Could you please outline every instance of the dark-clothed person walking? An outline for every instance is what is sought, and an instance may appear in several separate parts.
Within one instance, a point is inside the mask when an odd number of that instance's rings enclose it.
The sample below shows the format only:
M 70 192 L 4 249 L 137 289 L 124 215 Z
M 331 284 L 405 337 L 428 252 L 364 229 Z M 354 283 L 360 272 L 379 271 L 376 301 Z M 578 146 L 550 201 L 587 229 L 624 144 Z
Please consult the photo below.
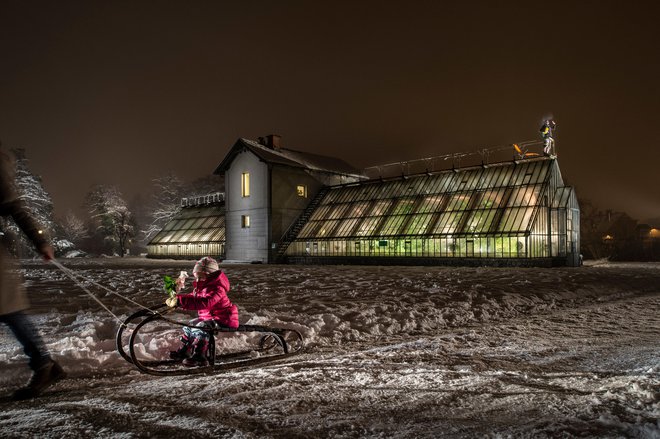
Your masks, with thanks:
M 9 327 L 23 347 L 25 353 L 29 359 L 29 365 L 33 372 L 32 377 L 27 385 L 14 393 L 13 398 L 18 400 L 31 398 L 39 395 L 44 389 L 58 380 L 65 377 L 65 373 L 60 366 L 50 356 L 44 345 L 41 337 L 24 311 L 30 306 L 21 278 L 14 268 L 15 260 L 10 255 L 3 241 L 0 245 L 0 321 Z M 53 251 L 45 234 L 18 197 L 15 187 L 13 162 L 4 150 L 0 146 L 0 215 L 11 217 L 32 242 L 40 254 L 47 260 L 53 259 Z

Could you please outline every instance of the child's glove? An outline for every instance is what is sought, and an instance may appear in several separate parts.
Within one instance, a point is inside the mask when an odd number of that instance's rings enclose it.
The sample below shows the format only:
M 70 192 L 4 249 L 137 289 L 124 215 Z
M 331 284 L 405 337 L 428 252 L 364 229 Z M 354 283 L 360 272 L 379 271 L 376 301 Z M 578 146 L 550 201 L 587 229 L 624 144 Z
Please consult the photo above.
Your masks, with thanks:
M 178 305 L 178 300 L 176 296 L 173 296 L 166 299 L 165 303 L 168 307 L 173 308 L 177 307 Z
M 185 282 L 187 277 L 189 277 L 186 271 L 181 271 L 179 276 L 176 280 L 176 286 L 175 288 L 177 293 L 185 286 Z

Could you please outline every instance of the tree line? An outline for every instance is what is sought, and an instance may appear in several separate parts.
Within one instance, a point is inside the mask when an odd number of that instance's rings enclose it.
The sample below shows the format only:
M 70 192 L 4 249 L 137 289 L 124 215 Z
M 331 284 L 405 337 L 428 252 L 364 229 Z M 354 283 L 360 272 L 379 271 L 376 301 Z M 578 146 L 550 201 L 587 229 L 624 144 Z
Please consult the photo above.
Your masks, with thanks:
M 213 192 L 222 191 L 223 182 L 220 176 L 210 176 L 186 183 L 170 171 L 154 179 L 148 194 L 128 201 L 116 185 L 106 184 L 93 185 L 86 194 L 82 204 L 84 214 L 68 212 L 60 219 L 55 216 L 52 198 L 43 186 L 41 178 L 32 173 L 24 149 L 12 147 L 9 151 L 15 160 L 15 182 L 19 197 L 52 239 L 52 244 L 58 257 L 89 254 L 94 255 L 124 256 L 145 251 L 147 243 L 180 211 L 180 198 L 198 196 Z M 30 257 L 35 255 L 33 247 L 19 230 L 11 218 L 1 218 L 0 225 L 3 239 L 12 253 L 20 257 Z
M 16 148 L 10 150 L 15 160 L 17 190 L 22 200 L 53 239 L 52 243 L 57 256 L 81 254 L 124 256 L 128 253 L 137 254 L 146 250 L 146 244 L 180 211 L 180 199 L 184 197 L 194 197 L 224 190 L 222 177 L 211 175 L 186 184 L 171 171 L 153 179 L 149 194 L 128 202 L 115 185 L 100 184 L 92 186 L 84 197 L 83 205 L 84 215 L 67 212 L 63 218 L 55 218 L 52 199 L 43 186 L 40 178 L 32 173 L 24 149 Z M 581 252 L 586 259 L 608 258 L 618 260 L 660 260 L 660 239 L 645 239 L 647 231 L 626 213 L 600 209 L 588 200 L 580 199 L 580 220 Z M 2 237 L 11 251 L 18 256 L 27 257 L 34 255 L 34 249 L 10 218 L 1 218 L 0 223 Z
M 623 261 L 655 261 L 660 260 L 660 239 L 654 236 L 652 230 L 660 225 L 660 219 L 652 220 L 653 224 L 643 224 L 632 218 L 627 213 L 608 209 L 601 209 L 588 200 L 580 198 L 580 228 L 581 252 L 586 259 L 605 259 Z

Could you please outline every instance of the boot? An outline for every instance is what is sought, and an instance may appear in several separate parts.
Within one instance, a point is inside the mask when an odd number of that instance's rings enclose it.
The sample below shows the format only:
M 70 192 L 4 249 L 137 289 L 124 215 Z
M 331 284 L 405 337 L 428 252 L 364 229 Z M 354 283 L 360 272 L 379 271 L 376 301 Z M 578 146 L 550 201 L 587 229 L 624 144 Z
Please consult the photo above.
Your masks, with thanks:
M 183 366 L 194 367 L 204 367 L 209 365 L 208 358 L 208 347 L 209 343 L 208 340 L 198 340 L 193 354 L 191 358 L 186 358 L 183 362 Z
M 182 345 L 178 350 L 174 351 L 170 351 L 170 358 L 176 360 L 183 360 L 191 357 L 193 353 L 193 344 L 192 340 L 185 336 L 182 336 L 181 339 Z
M 46 364 L 35 370 L 30 380 L 26 386 L 17 390 L 13 395 L 13 400 L 23 400 L 37 397 L 43 390 L 57 381 L 66 377 L 66 374 L 58 363 L 50 359 Z

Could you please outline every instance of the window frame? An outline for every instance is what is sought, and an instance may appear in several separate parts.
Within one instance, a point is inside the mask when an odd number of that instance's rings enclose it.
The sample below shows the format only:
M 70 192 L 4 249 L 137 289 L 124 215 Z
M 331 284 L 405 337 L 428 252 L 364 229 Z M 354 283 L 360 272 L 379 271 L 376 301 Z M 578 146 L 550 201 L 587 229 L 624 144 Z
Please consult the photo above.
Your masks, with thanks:
M 242 172 L 241 177 L 241 194 L 242 198 L 245 198 L 250 197 L 250 173 L 248 172 Z

